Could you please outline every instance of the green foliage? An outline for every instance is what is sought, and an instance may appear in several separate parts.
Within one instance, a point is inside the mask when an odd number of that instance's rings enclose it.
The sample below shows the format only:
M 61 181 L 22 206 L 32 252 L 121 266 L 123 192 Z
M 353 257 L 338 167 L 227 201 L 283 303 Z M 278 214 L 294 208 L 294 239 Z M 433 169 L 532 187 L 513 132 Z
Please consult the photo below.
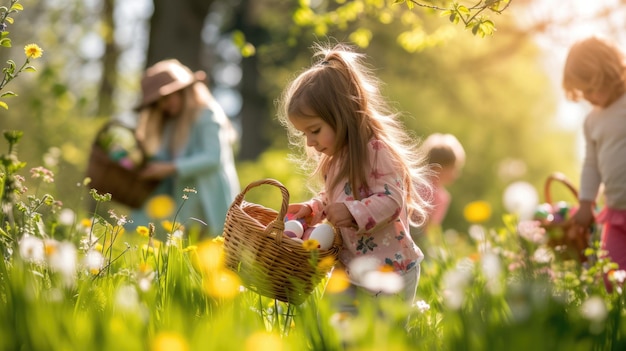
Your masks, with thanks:
M 447 17 L 452 24 L 463 23 L 466 29 L 470 29 L 473 35 L 483 37 L 492 35 L 496 29 L 495 24 L 487 14 L 501 14 L 510 4 L 510 0 L 492 0 L 473 2 L 469 6 L 456 1 L 434 1 L 396 0 L 392 1 L 370 0 L 356 0 L 354 1 L 327 1 L 315 2 L 301 1 L 293 16 L 293 20 L 296 25 L 303 28 L 312 28 L 317 37 L 328 36 L 336 30 L 348 30 L 348 36 L 352 42 L 362 48 L 368 47 L 374 34 L 370 29 L 357 25 L 366 18 L 371 18 L 382 24 L 389 24 L 401 22 L 401 31 L 397 36 L 397 40 L 401 47 L 410 52 L 420 51 L 441 41 L 442 33 L 438 30 L 430 32 L 424 24 L 424 17 L 417 11 L 418 7 L 427 16 L 438 11 L 442 17 Z

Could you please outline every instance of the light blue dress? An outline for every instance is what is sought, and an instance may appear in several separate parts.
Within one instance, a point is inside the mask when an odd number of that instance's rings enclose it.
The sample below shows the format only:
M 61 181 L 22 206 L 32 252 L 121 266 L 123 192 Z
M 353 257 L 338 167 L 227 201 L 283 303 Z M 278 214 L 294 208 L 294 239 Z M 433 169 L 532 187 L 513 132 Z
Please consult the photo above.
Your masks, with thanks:
M 217 236 L 222 234 L 227 211 L 235 197 L 240 193 L 240 185 L 236 171 L 232 146 L 228 132 L 222 128 L 216 115 L 211 109 L 204 109 L 190 131 L 188 142 L 173 161 L 175 165 L 177 170 L 176 174 L 163 180 L 155 190 L 152 195 L 168 194 L 176 201 L 176 210 L 180 210 L 175 220 L 188 228 L 197 225 L 201 225 L 203 231 L 211 237 Z M 129 217 L 132 222 L 126 227 L 133 230 L 139 225 L 147 226 L 149 222 L 153 222 L 157 227 L 157 231 L 163 231 L 158 220 L 152 219 L 147 216 L 144 203 L 143 208 L 132 211 Z M 153 159 L 164 161 L 172 161 L 169 155 L 169 135 L 173 126 L 173 122 L 165 126 L 164 144 Z M 184 188 L 194 188 L 198 193 L 185 193 Z M 171 218 L 165 220 L 174 221 L 174 213 Z M 188 199 L 183 201 L 183 195 L 187 195 Z M 163 235 L 158 235 L 159 239 L 164 239 Z M 202 223 L 206 223 L 206 228 Z

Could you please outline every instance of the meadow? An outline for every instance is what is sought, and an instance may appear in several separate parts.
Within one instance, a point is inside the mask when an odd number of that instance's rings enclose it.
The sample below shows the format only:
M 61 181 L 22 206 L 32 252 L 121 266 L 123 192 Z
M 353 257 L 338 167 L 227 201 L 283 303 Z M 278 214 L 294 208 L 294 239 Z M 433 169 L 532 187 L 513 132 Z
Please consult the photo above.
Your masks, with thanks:
M 468 233 L 432 231 L 418 240 L 425 253 L 415 305 L 409 307 L 392 299 L 359 299 L 359 314 L 338 313 L 329 301 L 346 287 L 340 273 L 324 277 L 302 304 L 295 305 L 262 296 L 246 288 L 238 274 L 224 265 L 224 237 L 197 241 L 177 220 L 175 209 L 164 210 L 168 201 L 154 202 L 160 217 L 131 233 L 124 230 L 127 217 L 110 209 L 107 215 L 82 216 L 42 190 L 54 182 L 54 174 L 42 166 L 29 169 L 29 184 L 40 184 L 36 189 L 25 189 L 25 164 L 20 162 L 16 151 L 20 132 L 4 132 L 10 150 L 3 158 L 2 226 L 0 236 L 0 350 L 456 350 L 622 350 L 626 347 L 622 285 L 626 274 L 602 257 L 595 233 L 584 264 L 563 254 L 560 247 L 546 245 L 550 233 L 533 221 L 518 221 L 515 215 L 505 215 L 500 228 L 488 228 L 481 224 L 485 219 L 480 207 L 467 211 Z M 111 196 L 89 190 L 88 179 L 77 188 L 93 199 L 96 209 L 110 201 Z M 371 267 L 383 281 L 394 282 L 383 267 Z M 612 287 L 608 292 L 602 279 L 605 274 Z
M 472 204 L 466 214 L 467 232 L 433 230 L 417 239 L 425 254 L 415 304 L 409 307 L 390 298 L 360 299 L 358 315 L 339 313 L 330 302 L 347 287 L 340 270 L 323 277 L 303 303 L 295 305 L 261 295 L 247 287 L 236 271 L 225 266 L 224 237 L 197 241 L 197 233 L 186 230 L 167 198 L 154 202 L 154 221 L 129 232 L 123 228 L 130 219 L 113 209 L 101 214 L 111 200 L 110 194 L 100 194 L 90 188 L 88 179 L 76 186 L 76 194 L 66 194 L 66 199 L 56 198 L 46 192 L 56 179 L 54 173 L 43 166 L 27 167 L 19 158 L 17 147 L 24 133 L 15 130 L 2 132 L 7 151 L 0 153 L 0 351 L 70 350 L 161 351 L 220 350 L 270 351 L 291 350 L 435 350 L 439 351 L 486 350 L 626 350 L 625 307 L 622 287 L 626 273 L 604 258 L 598 246 L 598 231 L 592 238 L 583 263 L 564 255 L 562 247 L 548 246 L 548 237 L 553 234 L 532 221 L 519 221 L 513 213 L 502 216 L 499 227 L 487 226 L 483 203 Z M 32 43 L 25 47 L 26 61 L 20 66 L 9 60 L 0 89 L 22 72 L 37 71 L 29 63 L 43 54 L 39 47 Z M 370 267 L 387 289 L 396 289 L 394 276 L 383 267 Z M 3 20 L 23 7 L 15 0 L 2 10 Z M 94 204 L 93 211 L 86 212 L 77 198 L 89 198 Z M 11 46 L 4 28 L 0 44 Z M 317 257 L 316 248 L 310 248 L 311 257 Z M 12 93 L 5 91 L 0 98 L 10 97 Z M 8 108 L 6 102 L 0 101 L 0 107 Z M 312 266 L 323 262 L 311 259 Z

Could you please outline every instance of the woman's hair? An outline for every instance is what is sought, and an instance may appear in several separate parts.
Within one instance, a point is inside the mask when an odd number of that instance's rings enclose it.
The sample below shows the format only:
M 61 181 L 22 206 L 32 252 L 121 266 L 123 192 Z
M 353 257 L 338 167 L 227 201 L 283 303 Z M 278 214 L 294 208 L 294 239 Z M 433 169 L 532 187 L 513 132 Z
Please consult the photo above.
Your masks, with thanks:
M 214 117 L 222 126 L 227 133 L 232 144 L 237 140 L 237 134 L 230 121 L 209 90 L 205 83 L 201 82 L 197 82 L 189 86 L 173 93 L 182 95 L 182 111 L 175 118 L 175 124 L 173 132 L 170 136 L 169 145 L 169 151 L 172 156 L 177 155 L 187 143 L 190 132 L 193 125 L 202 110 L 207 108 L 213 111 Z M 141 109 L 138 124 L 136 130 L 137 139 L 141 141 L 145 150 L 148 155 L 152 155 L 156 154 L 164 141 L 163 136 L 164 129 L 168 118 L 158 106 L 158 101 Z
M 396 167 L 404 176 L 404 186 L 408 211 L 414 223 L 422 223 L 431 204 L 423 197 L 425 189 L 430 193 L 430 185 L 426 179 L 425 161 L 417 146 L 417 142 L 411 137 L 399 120 L 397 112 L 392 111 L 379 90 L 380 82 L 362 62 L 363 56 L 342 43 L 329 48 L 316 43 L 314 58 L 318 61 L 299 75 L 287 86 L 280 101 L 279 120 L 287 128 L 290 143 L 306 152 L 300 164 L 310 171 L 312 176 L 318 175 L 322 180 L 333 165 L 337 166 L 337 178 L 330 183 L 332 188 L 338 186 L 342 179 L 348 179 L 355 199 L 360 199 L 359 189 L 368 189 L 368 176 L 362 165 L 369 163 L 368 143 L 374 138 L 386 144 L 392 156 Z M 298 132 L 289 121 L 289 117 L 320 117 L 337 133 L 334 148 L 337 152 L 331 157 L 306 147 L 306 140 L 302 133 Z
M 570 48 L 565 64 L 563 78 L 563 86 L 567 98 L 574 101 L 577 101 L 583 98 L 583 92 L 604 89 L 613 93 L 610 101 L 614 101 L 618 97 L 625 92 L 626 72 L 626 63 L 624 55 L 616 45 L 605 39 L 595 37 L 591 37 L 577 42 Z

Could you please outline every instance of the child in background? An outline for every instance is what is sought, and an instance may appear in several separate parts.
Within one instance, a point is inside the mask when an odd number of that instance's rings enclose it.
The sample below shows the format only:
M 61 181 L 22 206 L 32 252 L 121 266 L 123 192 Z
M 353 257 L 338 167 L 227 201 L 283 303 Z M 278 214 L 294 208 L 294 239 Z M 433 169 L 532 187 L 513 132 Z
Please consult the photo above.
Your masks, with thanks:
M 339 44 L 332 48 L 317 47 L 318 62 L 295 78 L 283 93 L 280 120 L 287 129 L 291 143 L 304 148 L 303 166 L 310 166 L 312 178 L 317 177 L 324 185 L 314 198 L 307 202 L 289 205 L 287 212 L 295 218 L 306 218 L 313 226 L 325 219 L 336 227 L 342 235 L 343 247 L 339 254 L 339 259 L 352 284 L 345 295 L 353 299 L 364 291 L 374 297 L 386 292 L 369 290 L 357 273 L 365 269 L 357 263 L 376 261 L 380 268 L 388 267 L 403 279 L 403 289 L 394 294 L 413 304 L 420 271 L 419 265 L 424 256 L 411 237 L 409 229 L 410 224 L 420 225 L 425 221 L 430 205 L 416 189 L 429 186 L 426 169 L 418 148 L 399 122 L 397 113 L 390 110 L 379 90 L 379 82 L 362 63 L 363 55 L 353 52 L 349 47 Z
M 605 207 L 596 220 L 604 223 L 601 240 L 601 246 L 611 260 L 619 265 L 619 269 L 626 269 L 626 96 L 626 63 L 624 55 L 612 42 L 596 37 L 590 37 L 574 44 L 570 49 L 564 68 L 563 85 L 567 98 L 574 101 L 587 100 L 593 107 L 584 120 L 585 155 L 582 168 L 579 195 L 580 204 L 577 213 L 570 219 L 580 227 L 581 235 L 594 221 L 594 202 L 597 197 L 600 185 L 604 185 Z
M 435 226 L 440 227 L 447 213 L 451 200 L 451 196 L 446 187 L 454 183 L 459 176 L 461 170 L 465 163 L 465 152 L 463 146 L 455 136 L 451 134 L 434 133 L 428 136 L 422 144 L 422 148 L 427 156 L 427 161 L 432 171 L 431 181 L 433 188 L 432 210 L 427 219 L 427 227 Z

